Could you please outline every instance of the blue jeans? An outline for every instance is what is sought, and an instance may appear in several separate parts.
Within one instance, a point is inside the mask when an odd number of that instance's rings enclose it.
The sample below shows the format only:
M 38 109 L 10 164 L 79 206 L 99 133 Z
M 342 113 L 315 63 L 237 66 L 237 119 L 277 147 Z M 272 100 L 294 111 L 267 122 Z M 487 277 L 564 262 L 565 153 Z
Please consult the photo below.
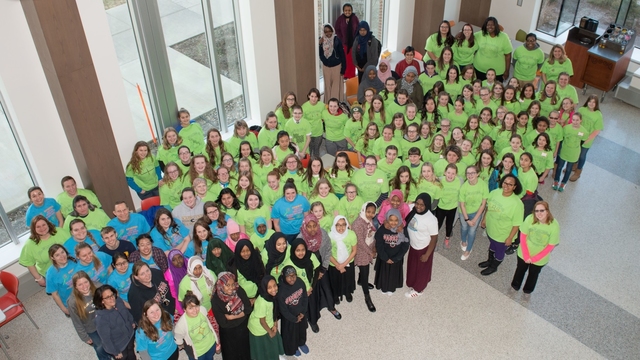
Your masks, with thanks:
M 469 226 L 465 220 L 461 210 L 458 214 L 459 216 L 461 227 L 461 238 L 463 243 L 467 243 L 467 251 L 471 251 L 473 247 L 474 239 L 475 241 L 476 232 L 478 227 L 481 222 L 482 217 L 479 218 L 475 226 Z M 472 220 L 477 213 L 470 213 L 466 215 L 468 219 Z
M 213 360 L 216 352 L 216 343 L 214 343 L 214 345 L 205 353 L 199 356 L 197 359 L 193 357 L 188 351 L 187 354 L 190 360 L 209 360 Z
M 582 170 L 586 161 L 587 153 L 589 150 L 589 148 L 587 148 L 581 147 L 581 150 L 578 161 L 577 169 Z
M 295 233 L 297 234 L 284 234 L 286 240 L 289 245 L 297 238 L 299 233 Z
M 146 190 L 144 194 L 140 193 L 137 193 L 137 194 L 141 200 L 156 196 L 159 196 L 159 189 L 157 186 L 156 188 L 147 191 Z
M 558 165 L 555 173 L 554 174 L 554 182 L 559 182 L 560 180 L 560 175 L 562 174 L 562 170 L 566 163 L 567 166 L 561 182 L 562 184 L 566 184 L 568 182 L 571 175 L 572 169 L 574 163 L 572 162 L 568 162 L 563 159 L 558 154 L 557 159 L 557 163 Z
M 102 344 L 102 342 L 100 337 L 97 332 L 88 333 L 87 335 L 91 338 L 91 339 L 93 343 L 91 346 L 93 347 L 99 360 L 110 360 L 113 358 L 103 349 Z

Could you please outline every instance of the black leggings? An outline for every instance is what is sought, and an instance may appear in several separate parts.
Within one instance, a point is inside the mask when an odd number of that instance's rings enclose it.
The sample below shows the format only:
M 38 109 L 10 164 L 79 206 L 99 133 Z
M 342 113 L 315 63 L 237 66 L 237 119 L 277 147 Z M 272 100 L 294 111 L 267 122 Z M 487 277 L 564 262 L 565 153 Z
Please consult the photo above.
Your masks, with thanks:
M 364 266 L 358 266 L 359 272 L 358 283 L 362 288 L 364 294 L 367 295 L 369 294 L 368 280 L 369 278 L 370 265 L 368 264 Z
M 542 269 L 544 265 L 540 266 L 533 264 L 527 264 L 524 260 L 517 256 L 517 267 L 513 277 L 511 285 L 514 289 L 519 290 L 522 283 L 525 275 L 528 270 L 528 274 L 523 290 L 524 293 L 531 293 L 535 288 L 539 274 Z
M 450 210 L 444 210 L 438 207 L 436 210 L 436 215 L 438 222 L 438 229 L 440 229 L 445 221 L 446 219 L 446 238 L 451 236 L 455 219 L 457 208 L 454 208 Z

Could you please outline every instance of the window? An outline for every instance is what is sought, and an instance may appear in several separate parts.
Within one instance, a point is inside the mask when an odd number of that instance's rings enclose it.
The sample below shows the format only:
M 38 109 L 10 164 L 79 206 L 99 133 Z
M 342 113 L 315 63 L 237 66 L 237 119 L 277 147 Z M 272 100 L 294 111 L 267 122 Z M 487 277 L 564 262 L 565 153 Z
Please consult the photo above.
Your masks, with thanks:
M 633 30 L 637 33 L 640 28 L 640 5 L 637 0 L 543 0 L 541 7 L 536 29 L 541 32 L 554 36 L 558 36 L 573 26 L 578 26 L 582 17 L 588 17 L 599 21 L 599 24 L 597 33 L 602 34 L 610 24 L 614 23 Z M 635 46 L 640 46 L 640 37 L 636 36 Z
M 27 196 L 27 191 L 30 187 L 34 186 L 34 182 L 11 124 L 0 96 L 0 132 L 5 135 L 5 140 L 0 143 L 2 157 L 0 157 L 0 166 L 3 170 L 0 176 L 0 247 L 12 242 L 17 242 L 18 237 L 30 231 L 25 222 L 25 216 L 29 203 Z
M 205 133 L 212 128 L 220 129 L 224 133 L 234 121 L 246 118 L 247 109 L 244 73 L 237 19 L 236 0 L 197 0 L 178 2 L 170 1 L 150 2 L 138 0 L 103 0 L 110 26 L 138 136 L 141 140 L 151 140 L 147 117 L 155 125 L 156 137 L 160 138 L 165 127 L 178 125 L 176 109 L 185 108 L 190 112 L 191 118 L 201 125 Z

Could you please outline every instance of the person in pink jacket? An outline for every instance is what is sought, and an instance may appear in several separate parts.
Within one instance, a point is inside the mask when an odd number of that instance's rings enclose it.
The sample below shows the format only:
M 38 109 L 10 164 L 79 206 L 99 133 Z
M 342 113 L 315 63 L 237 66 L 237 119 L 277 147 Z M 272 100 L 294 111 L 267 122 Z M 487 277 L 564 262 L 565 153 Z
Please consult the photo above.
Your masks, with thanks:
M 402 191 L 398 189 L 391 191 L 389 197 L 382 202 L 377 218 L 381 225 L 385 220 L 386 213 L 392 208 L 397 209 L 400 213 L 402 217 L 403 226 L 406 225 L 404 220 L 410 211 L 409 207 L 404 201 Z

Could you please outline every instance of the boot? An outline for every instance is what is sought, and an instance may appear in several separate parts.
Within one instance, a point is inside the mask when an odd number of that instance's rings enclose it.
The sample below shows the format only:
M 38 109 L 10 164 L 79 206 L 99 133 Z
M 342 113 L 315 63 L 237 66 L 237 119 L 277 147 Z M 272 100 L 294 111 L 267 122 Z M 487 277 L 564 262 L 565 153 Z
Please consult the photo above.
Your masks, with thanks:
M 580 178 L 582 170 L 577 168 L 571 176 L 569 180 L 573 182 L 574 182 Z
M 490 266 L 485 269 L 481 271 L 481 275 L 487 276 L 488 275 L 492 274 L 497 271 L 497 269 L 502 262 L 503 261 L 499 261 L 494 258 Z
M 576 163 L 578 162 L 574 163 L 572 167 L 572 171 L 576 171 L 578 169 L 577 165 L 578 167 L 578 163 Z
M 365 302 L 369 311 L 372 312 L 376 312 L 376 309 L 371 299 L 370 294 L 365 294 Z
M 489 250 L 488 253 L 488 259 L 485 261 L 478 264 L 478 266 L 482 268 L 486 268 L 489 267 L 492 262 L 495 258 L 495 254 L 493 251 Z

